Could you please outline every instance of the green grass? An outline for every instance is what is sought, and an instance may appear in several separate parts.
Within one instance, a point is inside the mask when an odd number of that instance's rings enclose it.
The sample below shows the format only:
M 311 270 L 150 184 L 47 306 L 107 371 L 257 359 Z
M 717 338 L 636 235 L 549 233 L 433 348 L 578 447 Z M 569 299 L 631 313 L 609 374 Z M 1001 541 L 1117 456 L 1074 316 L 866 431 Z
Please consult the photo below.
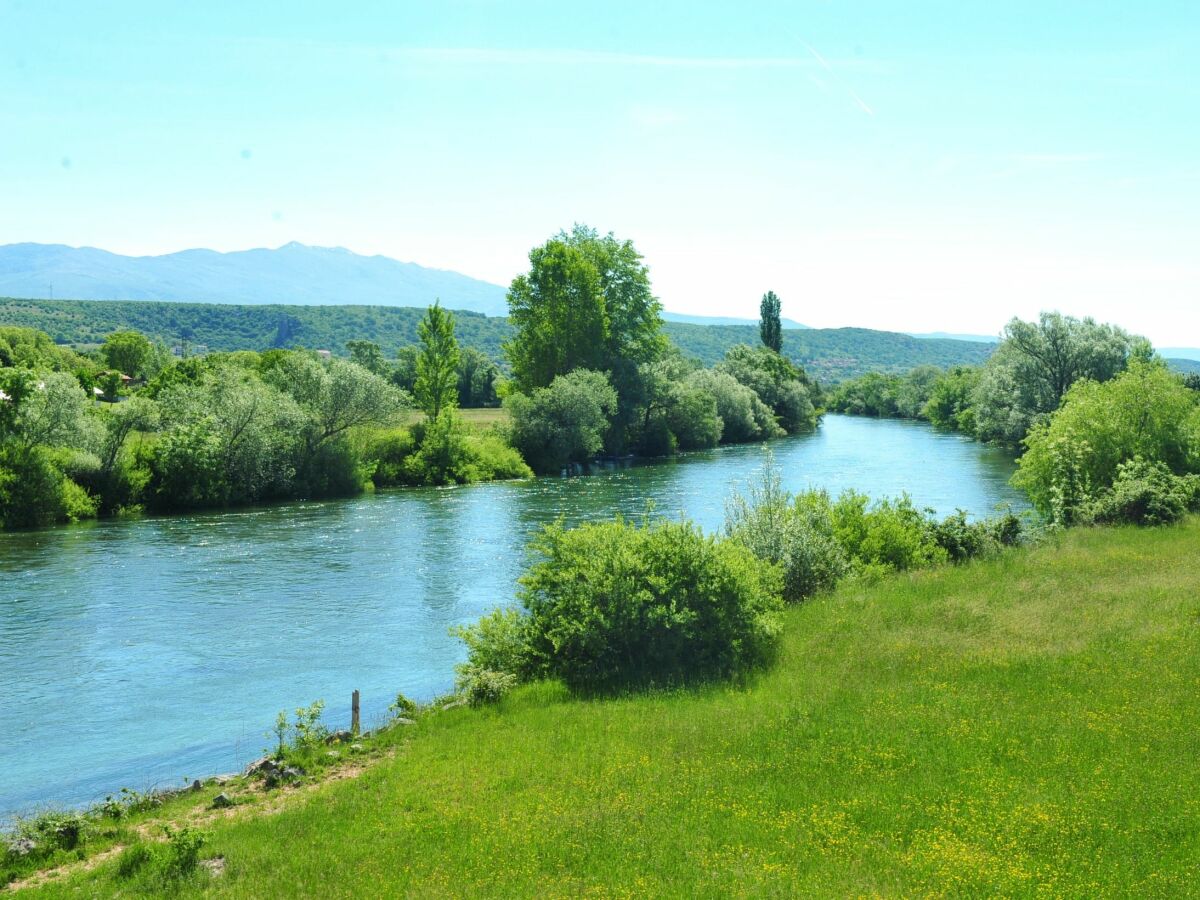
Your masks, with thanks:
M 1167 530 L 1078 530 L 1047 546 L 989 561 L 850 588 L 791 610 L 777 666 L 744 685 L 607 700 L 576 701 L 555 685 L 528 686 L 493 709 L 440 712 L 395 735 L 397 754 L 356 779 L 322 787 L 279 813 L 215 825 L 207 854 L 223 854 L 228 868 L 218 879 L 202 873 L 179 884 L 180 892 L 240 896 L 739 896 L 852 895 L 1195 896 L 1200 874 L 1200 521 Z M 54 896 L 105 896 L 138 890 L 109 863 L 44 888 Z
M 491 407 L 487 408 L 464 408 L 456 410 L 458 414 L 469 428 L 477 430 L 486 430 L 496 424 L 507 424 L 509 416 L 506 410 L 501 407 Z M 424 413 L 418 410 L 410 410 L 406 412 L 403 424 L 409 425 L 417 423 L 425 418 Z

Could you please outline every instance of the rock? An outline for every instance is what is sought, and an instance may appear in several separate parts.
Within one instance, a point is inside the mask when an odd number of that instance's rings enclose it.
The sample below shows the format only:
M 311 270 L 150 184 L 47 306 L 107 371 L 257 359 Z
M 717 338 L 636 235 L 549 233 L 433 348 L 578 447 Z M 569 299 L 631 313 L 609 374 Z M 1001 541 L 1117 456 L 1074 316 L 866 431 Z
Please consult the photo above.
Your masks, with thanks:
M 199 792 L 202 788 L 202 783 L 199 779 L 195 779 L 189 789 L 193 792 Z
M 352 732 L 345 730 L 341 730 L 331 733 L 326 739 L 326 744 L 345 743 L 350 741 L 354 738 Z
M 209 808 L 220 809 L 232 807 L 234 805 L 232 800 L 224 793 L 219 793 L 212 801 Z
M 293 780 L 303 777 L 305 773 L 302 768 L 289 766 L 282 769 L 279 773 L 279 775 L 282 780 Z
M 458 699 L 445 704 L 439 709 L 443 710 L 448 710 L 468 705 L 468 701 L 464 699 Z
M 417 723 L 413 719 L 405 717 L 398 717 L 393 720 L 395 724 L 403 726 L 415 725 Z
M 277 762 L 272 756 L 266 756 L 251 763 L 245 770 L 244 774 L 248 776 L 258 774 L 270 774 L 275 772 L 280 768 Z
M 221 855 L 210 859 L 201 860 L 197 863 L 200 867 L 207 870 L 211 876 L 216 877 L 220 876 L 224 873 L 225 867 L 225 858 Z
M 325 757 L 332 759 L 337 759 L 341 757 L 341 752 L 334 750 L 330 750 L 325 753 Z
M 242 776 L 237 773 L 226 773 L 213 776 L 206 780 L 205 784 L 214 784 L 218 786 L 223 786 Z
M 363 744 L 359 742 L 356 742 L 351 745 L 350 749 L 354 751 L 363 751 Z
M 14 854 L 23 856 L 28 854 L 37 848 L 37 843 L 32 838 L 26 837 L 21 837 L 11 841 L 8 845 L 9 851 Z

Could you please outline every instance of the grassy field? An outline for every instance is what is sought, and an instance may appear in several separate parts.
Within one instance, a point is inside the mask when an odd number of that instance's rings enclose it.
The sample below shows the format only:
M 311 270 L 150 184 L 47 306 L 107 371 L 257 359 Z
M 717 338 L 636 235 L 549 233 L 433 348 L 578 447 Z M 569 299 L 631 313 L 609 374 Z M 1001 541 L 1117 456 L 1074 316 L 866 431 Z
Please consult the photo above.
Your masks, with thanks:
M 494 709 L 441 711 L 393 734 L 394 754 L 358 776 L 296 795 L 275 814 L 217 820 L 204 854 L 224 856 L 224 874 L 197 873 L 176 886 L 184 895 L 365 897 L 402 896 L 982 896 L 1181 896 L 1200 890 L 1200 521 L 1167 530 L 1074 531 L 1051 545 L 980 563 L 850 588 L 791 610 L 779 663 L 747 685 L 607 700 L 576 701 L 555 685 L 528 686 Z M 53 897 L 157 893 L 163 886 L 120 878 L 112 861 L 42 887 Z
M 500 407 L 491 408 L 469 408 L 459 409 L 458 413 L 468 427 L 480 430 L 485 430 L 496 424 L 507 423 L 509 418 L 507 411 Z M 425 414 L 415 409 L 407 412 L 404 424 L 413 424 L 423 419 Z

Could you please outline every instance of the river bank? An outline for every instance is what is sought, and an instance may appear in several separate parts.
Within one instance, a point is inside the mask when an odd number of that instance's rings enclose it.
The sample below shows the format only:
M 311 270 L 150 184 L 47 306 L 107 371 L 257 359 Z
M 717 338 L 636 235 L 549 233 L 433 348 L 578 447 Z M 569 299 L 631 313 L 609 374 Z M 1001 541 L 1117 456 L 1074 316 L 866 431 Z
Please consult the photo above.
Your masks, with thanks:
M 747 684 L 581 702 L 551 683 L 530 685 L 495 706 L 422 717 L 356 779 L 325 783 L 304 794 L 271 793 L 247 813 L 201 820 L 209 836 L 199 856 L 222 861 L 219 877 L 204 869 L 168 887 L 181 896 L 328 896 L 332 886 L 348 895 L 475 894 L 864 894 L 901 896 L 957 889 L 965 894 L 1185 894 L 1198 877 L 1200 772 L 1177 763 L 1194 755 L 1200 715 L 1193 688 L 1200 672 L 1192 641 L 1200 583 L 1200 523 L 1194 517 L 1182 526 L 1154 529 L 1075 529 L 1039 547 L 1007 552 L 995 559 L 853 585 L 787 610 L 782 650 L 774 668 Z M 39 887 L 45 896 L 106 896 L 153 890 L 148 873 L 124 871 L 117 855 Z
M 511 600 L 531 534 L 562 516 L 569 525 L 614 515 L 686 515 L 710 531 L 722 527 L 725 500 L 758 476 L 766 454 L 760 445 L 740 445 L 581 478 L 548 478 L 456 488 L 389 491 L 345 501 L 289 504 L 191 516 L 115 520 L 0 536 L 0 666 L 7 676 L 0 685 L 0 729 L 11 738 L 0 749 L 0 816 L 54 802 L 86 806 L 122 784 L 142 790 L 210 772 L 239 770 L 270 743 L 266 733 L 277 712 L 326 699 L 331 722 L 346 723 L 351 690 L 362 690 L 364 725 L 373 726 L 397 692 L 425 701 L 448 690 L 463 650 L 447 631 Z M 959 506 L 980 517 L 1005 504 L 1024 509 L 1023 497 L 1008 485 L 1012 460 L 976 443 L 919 425 L 828 416 L 819 432 L 775 441 L 770 446 L 789 490 L 856 488 L 878 497 L 909 491 L 917 504 L 948 514 Z

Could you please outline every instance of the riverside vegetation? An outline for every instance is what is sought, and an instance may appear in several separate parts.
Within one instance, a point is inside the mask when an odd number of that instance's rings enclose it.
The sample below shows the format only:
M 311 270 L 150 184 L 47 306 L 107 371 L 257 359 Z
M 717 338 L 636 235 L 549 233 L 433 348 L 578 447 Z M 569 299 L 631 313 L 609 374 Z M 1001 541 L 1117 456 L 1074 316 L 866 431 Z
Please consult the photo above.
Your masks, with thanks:
M 0 517 L 6 528 L 40 525 L 140 509 L 163 512 L 232 506 L 279 499 L 348 496 L 372 487 L 451 484 L 552 473 L 602 454 L 657 456 L 729 442 L 761 440 L 816 427 L 822 393 L 804 372 L 772 349 L 735 344 L 712 369 L 684 357 L 664 336 L 660 305 L 650 292 L 648 271 L 631 243 L 578 226 L 531 251 L 529 272 L 516 278 L 509 293 L 512 327 L 503 365 L 457 342 L 454 317 L 435 303 L 418 325 L 419 342 L 389 361 L 379 346 L 363 339 L 347 342 L 348 358 L 328 358 L 303 350 L 240 351 L 174 360 L 165 347 L 132 330 L 118 330 L 87 355 L 54 344 L 44 333 L 12 326 L 0 328 Z M 458 408 L 503 408 L 505 416 L 490 428 L 469 427 Z M 423 417 L 405 424 L 414 405 Z
M 452 701 L 421 711 L 399 698 L 402 722 L 373 739 L 400 752 L 350 785 L 324 788 L 323 801 L 219 826 L 210 846 L 228 864 L 220 881 L 199 870 L 200 838 L 178 838 L 181 849 L 127 847 L 117 861 L 60 885 L 92 892 L 254 892 L 286 883 L 292 893 L 328 892 L 331 871 L 341 888 L 417 892 L 789 892 L 839 887 L 858 893 L 1086 893 L 1175 891 L 1196 879 L 1196 779 L 1173 763 L 1194 752 L 1196 657 L 1192 652 L 1198 525 L 1186 515 L 1200 506 L 1200 395 L 1135 340 L 1112 328 L 1049 316 L 1033 326 L 1014 322 L 997 364 L 961 396 L 988 401 L 1003 415 L 974 409 L 974 421 L 1007 421 L 1026 446 L 1017 478 L 1045 518 L 1031 529 L 1013 515 L 973 523 L 962 513 L 939 520 L 904 498 L 871 501 L 861 494 L 786 493 L 771 465 L 748 496 L 730 498 L 724 532 L 708 536 L 686 521 L 603 522 L 543 531 L 513 607 L 502 607 L 460 632 L 467 649 Z M 709 447 L 725 434 L 719 390 L 744 398 L 757 437 L 813 425 L 812 384 L 769 346 L 737 348 L 713 371 L 690 367 L 662 341 L 644 270 L 632 246 L 578 227 L 532 252 L 530 274 L 513 281 L 509 440 L 543 471 L 603 451 L 668 452 L 693 440 Z M 459 364 L 451 318 L 435 304 L 424 321 L 411 390 L 424 414 L 411 456 L 445 462 L 426 442 L 452 442 Z M 319 706 L 280 721 L 276 768 L 292 756 L 294 779 L 321 771 Z M 61 859 L 73 830 L 33 820 L 7 852 L 11 873 Z M 292 367 L 274 390 L 332 378 L 336 365 L 285 352 L 270 365 Z M 321 416 L 317 405 L 301 435 L 337 436 L 369 422 Z M 377 390 L 401 390 L 364 365 L 347 361 Z M 1141 531 L 1065 527 L 1123 523 L 1174 528 Z M 284 833 L 318 852 L 290 855 L 277 838 Z M 769 318 L 779 307 L 764 297 L 764 342 L 778 340 Z
M 1193 759 L 1200 725 L 1194 631 L 1200 593 L 1200 521 L 1165 528 L 1070 529 L 1039 543 L 961 565 L 852 581 L 779 611 L 774 664 L 731 683 L 717 681 L 675 690 L 622 691 L 582 701 L 558 680 L 536 680 L 478 708 L 430 706 L 364 740 L 358 758 L 371 763 L 357 778 L 265 791 L 251 783 L 211 784 L 118 819 L 96 817 L 76 851 L 59 850 L 41 862 L 69 865 L 32 883 L 43 896 L 684 895 L 798 894 L 1095 896 L 1186 895 L 1200 874 L 1200 782 Z M 194 856 L 175 849 L 163 828 L 191 827 L 203 842 Z M 231 809 L 208 811 L 219 792 L 231 798 Z M 178 856 L 197 859 L 195 868 L 171 865 Z

